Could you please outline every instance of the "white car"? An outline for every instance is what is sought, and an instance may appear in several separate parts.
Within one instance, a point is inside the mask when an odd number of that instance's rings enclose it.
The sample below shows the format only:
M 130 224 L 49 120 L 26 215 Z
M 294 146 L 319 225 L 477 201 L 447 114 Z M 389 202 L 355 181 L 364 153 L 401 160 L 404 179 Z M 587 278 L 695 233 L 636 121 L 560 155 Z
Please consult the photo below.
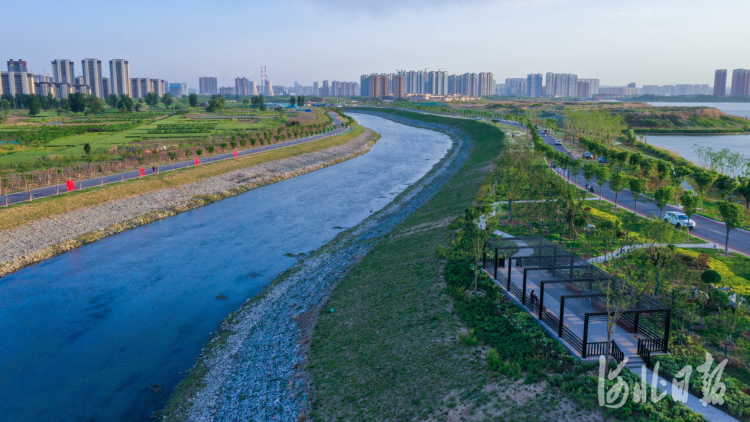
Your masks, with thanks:
M 554 145 L 562 145 L 562 144 L 561 140 L 555 140 Z
M 686 214 L 679 212 L 670 211 L 665 214 L 664 220 L 678 228 L 687 226 L 690 230 L 696 227 L 696 222 L 688 218 Z

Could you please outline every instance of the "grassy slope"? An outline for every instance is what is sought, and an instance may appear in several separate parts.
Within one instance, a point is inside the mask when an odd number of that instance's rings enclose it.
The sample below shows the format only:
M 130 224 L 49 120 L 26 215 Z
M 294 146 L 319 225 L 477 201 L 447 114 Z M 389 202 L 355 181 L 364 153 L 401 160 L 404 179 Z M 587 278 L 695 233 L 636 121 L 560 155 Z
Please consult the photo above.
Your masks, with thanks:
M 435 257 L 435 249 L 449 244 L 450 232 L 446 224 L 473 203 L 502 145 L 503 134 L 499 129 L 479 122 L 463 120 L 457 124 L 477 139 L 468 161 L 459 172 L 434 198 L 410 217 L 359 263 L 337 286 L 324 309 L 335 309 L 335 313 L 325 312 L 320 315 L 312 340 L 309 370 L 312 376 L 313 418 L 317 420 L 405 420 L 458 409 L 462 399 L 472 398 L 480 404 L 498 396 L 498 391 L 488 387 L 491 377 L 480 354 L 458 344 L 455 338 L 460 328 L 441 280 L 443 262 Z M 452 120 L 395 111 L 396 114 L 433 122 L 447 122 Z M 538 409 L 527 412 L 539 416 Z M 517 403 L 519 407 L 537 405 Z
M 143 180 L 133 180 L 106 186 L 102 188 L 93 188 L 55 197 L 48 197 L 29 203 L 24 203 L 5 208 L 0 208 L 0 230 L 10 229 L 27 223 L 81 208 L 98 205 L 111 201 L 190 183 L 231 171 L 279 159 L 298 155 L 344 144 L 364 131 L 360 126 L 348 133 L 325 139 L 288 147 L 212 164 L 162 174 L 155 177 L 148 177 Z

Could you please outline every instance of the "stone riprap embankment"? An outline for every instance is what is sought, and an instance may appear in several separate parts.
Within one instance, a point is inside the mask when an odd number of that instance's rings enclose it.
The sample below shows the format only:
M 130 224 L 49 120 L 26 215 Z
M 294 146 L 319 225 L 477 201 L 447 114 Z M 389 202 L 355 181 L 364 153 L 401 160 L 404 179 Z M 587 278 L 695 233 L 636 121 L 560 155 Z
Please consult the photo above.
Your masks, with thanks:
M 225 321 L 218 332 L 208 343 L 190 374 L 177 389 L 164 413 L 165 420 L 174 421 L 287 421 L 304 420 L 309 408 L 307 377 L 304 367 L 314 321 L 330 292 L 344 275 L 387 234 L 430 199 L 460 168 L 469 156 L 471 144 L 465 133 L 449 127 L 425 124 L 378 113 L 369 113 L 414 126 L 438 130 L 450 135 L 455 143 L 448 153 L 428 174 L 397 197 L 393 202 L 358 225 L 340 234 L 325 246 L 303 259 Z
M 192 183 L 110 202 L 105 204 L 72 211 L 0 232 L 0 278 L 25 266 L 113 234 L 182 212 L 265 185 L 290 178 L 347 160 L 367 152 L 377 139 L 377 133 L 367 129 L 343 145 L 268 162 L 229 172 Z

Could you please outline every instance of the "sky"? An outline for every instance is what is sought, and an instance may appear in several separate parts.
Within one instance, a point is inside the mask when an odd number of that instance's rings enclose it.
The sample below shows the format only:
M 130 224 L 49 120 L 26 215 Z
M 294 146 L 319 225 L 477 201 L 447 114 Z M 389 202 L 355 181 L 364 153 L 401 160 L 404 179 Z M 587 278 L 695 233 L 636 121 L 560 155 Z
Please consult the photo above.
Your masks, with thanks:
M 81 0 L 40 0 L 32 3 L 0 1 L 0 16 L 4 16 L 0 52 L 8 59 L 25 59 L 34 73 L 50 72 L 52 59 L 70 59 L 76 62 L 76 73 L 81 73 L 81 58 L 99 58 L 108 77 L 108 60 L 122 57 L 130 62 L 130 77 L 160 78 L 197 87 L 199 76 L 216 76 L 220 86 L 233 86 L 235 76 L 260 81 L 260 66 L 266 66 L 269 79 L 276 85 L 291 86 L 295 81 L 305 85 L 326 79 L 358 82 L 361 74 L 415 70 L 445 70 L 449 73 L 492 72 L 499 83 L 510 77 L 524 77 L 529 73 L 575 73 L 581 78 L 599 78 L 601 85 L 713 84 L 714 69 L 750 68 L 750 27 L 745 20 L 750 14 L 750 0 L 278 0 L 264 1 L 244 0 L 131 0 L 124 2 Z

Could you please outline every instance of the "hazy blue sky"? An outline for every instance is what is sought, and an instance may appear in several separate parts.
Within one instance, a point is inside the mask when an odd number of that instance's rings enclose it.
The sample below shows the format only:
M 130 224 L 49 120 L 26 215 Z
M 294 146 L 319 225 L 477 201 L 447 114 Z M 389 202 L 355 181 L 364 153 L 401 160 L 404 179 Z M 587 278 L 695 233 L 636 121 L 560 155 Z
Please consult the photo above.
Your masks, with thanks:
M 218 76 L 220 86 L 233 85 L 234 76 L 243 76 L 258 81 L 262 64 L 268 67 L 268 76 L 275 84 L 290 85 L 296 80 L 305 85 L 325 79 L 357 81 L 362 73 L 391 72 L 400 69 L 444 69 L 451 73 L 491 71 L 499 82 L 507 77 L 524 77 L 527 73 L 564 72 L 576 73 L 581 77 L 599 77 L 602 85 L 694 83 L 712 83 L 715 68 L 750 68 L 750 1 L 744 0 L 526 0 L 388 0 L 366 1 L 342 0 L 224 0 L 144 1 L 43 0 L 30 3 L 21 1 L 0 3 L 3 26 L 1 44 L 2 60 L 23 58 L 36 73 L 50 72 L 52 58 L 74 59 L 79 73 L 81 58 L 100 58 L 108 70 L 108 59 L 123 58 L 130 61 L 131 77 L 156 77 L 197 87 L 198 76 Z

